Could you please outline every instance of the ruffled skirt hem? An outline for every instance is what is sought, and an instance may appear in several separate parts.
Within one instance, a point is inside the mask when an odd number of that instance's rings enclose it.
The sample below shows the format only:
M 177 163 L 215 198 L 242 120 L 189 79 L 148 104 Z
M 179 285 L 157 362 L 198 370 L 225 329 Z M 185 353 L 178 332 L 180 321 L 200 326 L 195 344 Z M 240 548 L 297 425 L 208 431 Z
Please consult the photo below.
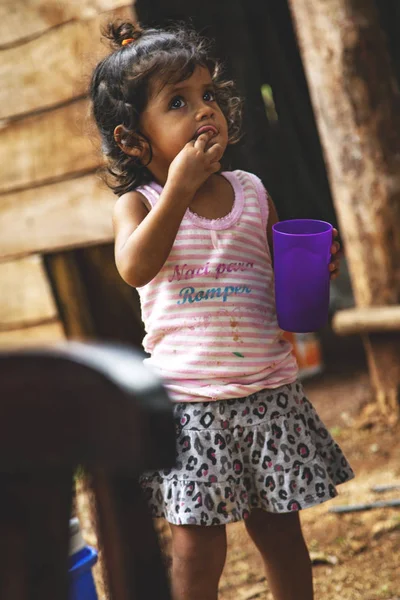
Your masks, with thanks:
M 354 478 L 354 473 L 342 454 L 339 458 L 340 466 L 340 476 L 329 476 L 323 481 L 319 480 L 314 483 L 314 478 L 327 471 L 324 458 L 319 456 L 305 466 L 285 472 L 266 475 L 258 480 L 248 477 L 232 478 L 219 482 L 202 482 L 190 480 L 180 480 L 174 477 L 166 479 L 159 475 L 141 477 L 141 485 L 154 518 L 163 518 L 174 525 L 222 525 L 247 519 L 253 509 L 261 509 L 273 513 L 284 513 L 298 511 L 329 501 L 338 495 L 337 486 Z
M 142 474 L 141 485 L 153 517 L 161 517 L 173 524 L 219 525 L 246 519 L 256 507 L 272 513 L 284 513 L 301 510 L 324 502 L 337 496 L 336 486 L 353 478 L 354 473 L 342 452 L 303 393 L 301 384 L 296 383 L 273 390 L 265 390 L 244 398 L 224 401 L 175 405 L 174 410 L 177 433 L 177 468 Z

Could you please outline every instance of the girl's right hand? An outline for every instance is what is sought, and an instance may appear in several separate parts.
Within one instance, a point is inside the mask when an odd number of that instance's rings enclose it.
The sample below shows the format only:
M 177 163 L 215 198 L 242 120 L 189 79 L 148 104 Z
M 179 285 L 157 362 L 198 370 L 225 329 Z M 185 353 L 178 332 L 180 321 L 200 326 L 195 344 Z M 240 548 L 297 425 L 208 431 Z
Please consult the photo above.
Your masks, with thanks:
M 223 149 L 220 143 L 216 143 L 207 148 L 207 144 L 213 137 L 212 131 L 201 134 L 196 140 L 189 141 L 175 158 L 170 165 L 168 173 L 168 184 L 179 187 L 179 190 L 193 196 L 210 175 L 219 171 L 221 167 L 220 160 L 223 154 Z

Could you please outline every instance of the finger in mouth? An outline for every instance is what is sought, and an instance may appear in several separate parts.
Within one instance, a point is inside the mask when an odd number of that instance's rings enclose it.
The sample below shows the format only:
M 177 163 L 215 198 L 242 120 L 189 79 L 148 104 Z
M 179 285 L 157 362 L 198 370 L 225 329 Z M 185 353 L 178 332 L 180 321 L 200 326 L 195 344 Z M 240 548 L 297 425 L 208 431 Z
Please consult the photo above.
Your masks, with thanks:
M 205 135 L 211 138 L 217 135 L 218 135 L 218 131 L 216 129 L 212 128 L 208 128 L 204 131 L 196 132 L 194 139 L 198 139 L 201 135 Z

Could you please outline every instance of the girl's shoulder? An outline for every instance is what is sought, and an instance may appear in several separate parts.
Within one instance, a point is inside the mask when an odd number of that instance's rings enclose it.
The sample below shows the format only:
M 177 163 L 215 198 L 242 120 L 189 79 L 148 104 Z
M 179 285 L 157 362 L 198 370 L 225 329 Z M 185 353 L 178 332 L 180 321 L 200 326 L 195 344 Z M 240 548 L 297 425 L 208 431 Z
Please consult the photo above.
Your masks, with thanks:
M 137 187 L 134 191 L 141 196 L 142 200 L 148 209 L 151 210 L 154 206 L 159 198 L 162 191 L 162 187 L 157 183 L 152 181 L 146 184 Z
M 149 210 L 148 203 L 145 196 L 143 194 L 140 189 L 134 189 L 119 196 L 115 202 L 113 212 L 114 218 L 118 218 L 120 216 L 125 217 L 127 212 L 129 214 L 132 210 L 135 211 L 137 207 L 146 207 L 147 211 Z
M 236 179 L 244 190 L 248 188 L 252 189 L 257 199 L 263 225 L 266 229 L 271 211 L 271 200 L 267 191 L 261 179 L 256 174 L 242 170 L 235 170 L 233 171 L 229 171 L 229 177 L 232 177 Z
M 229 178 L 234 178 L 240 183 L 242 187 L 249 183 L 253 186 L 258 197 L 260 202 L 263 204 L 269 202 L 269 196 L 267 191 L 262 181 L 256 174 L 246 171 L 237 169 L 239 170 L 227 171 L 225 172 Z
M 114 205 L 113 212 L 113 220 L 114 230 L 118 231 L 122 228 L 124 229 L 132 224 L 138 225 L 145 217 L 149 211 L 145 197 L 139 192 L 134 190 L 125 193 L 118 198 Z
M 251 180 L 255 185 L 262 187 L 265 191 L 264 185 L 261 179 L 255 174 L 254 173 L 239 169 L 238 169 L 231 171 L 227 171 L 227 173 L 231 174 L 231 176 L 235 177 L 241 180 Z

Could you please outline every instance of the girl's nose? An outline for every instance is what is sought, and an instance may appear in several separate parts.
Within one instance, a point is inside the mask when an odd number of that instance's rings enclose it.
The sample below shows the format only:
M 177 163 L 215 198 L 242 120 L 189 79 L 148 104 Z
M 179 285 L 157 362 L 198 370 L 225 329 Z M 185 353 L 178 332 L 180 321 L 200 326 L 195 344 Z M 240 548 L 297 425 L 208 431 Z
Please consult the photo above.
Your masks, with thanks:
M 208 103 L 204 103 L 196 109 L 196 120 L 199 121 L 203 120 L 203 119 L 212 117 L 214 115 L 214 111 L 212 106 Z

